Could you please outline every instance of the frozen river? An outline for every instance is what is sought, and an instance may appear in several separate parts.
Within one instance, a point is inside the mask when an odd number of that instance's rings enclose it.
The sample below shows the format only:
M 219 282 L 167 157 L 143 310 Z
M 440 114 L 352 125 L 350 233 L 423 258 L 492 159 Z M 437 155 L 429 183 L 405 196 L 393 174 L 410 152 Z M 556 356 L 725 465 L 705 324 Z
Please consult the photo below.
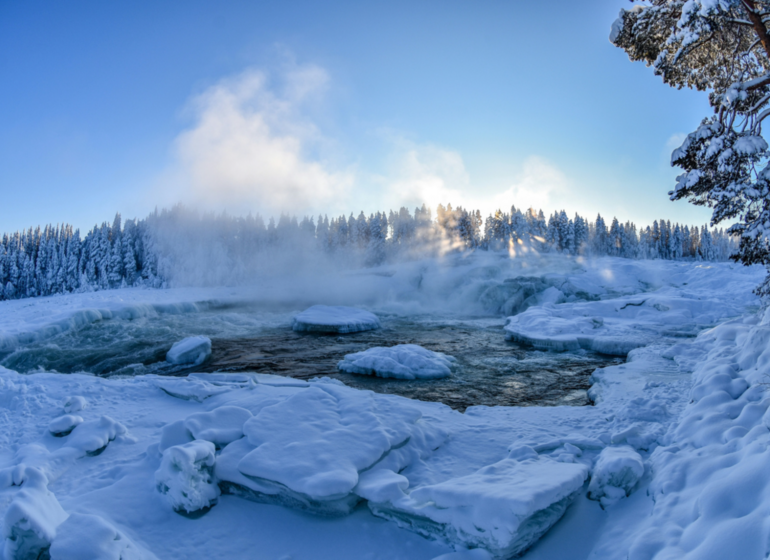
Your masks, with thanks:
M 42 370 L 66 373 L 87 372 L 102 376 L 129 376 L 141 374 L 184 375 L 193 371 L 259 372 L 305 379 L 318 376 L 338 378 L 349 386 L 429 401 L 439 401 L 461 411 L 471 405 L 587 405 L 590 374 L 598 367 L 604 367 L 621 361 L 584 351 L 557 354 L 535 351 L 505 339 L 502 317 L 412 316 L 381 316 L 383 328 L 379 330 L 335 336 L 295 333 L 288 324 L 293 312 L 260 308 L 222 308 L 199 313 L 167 314 L 130 320 L 114 319 L 103 321 L 0 355 L 0 365 L 22 372 Z M 457 357 L 458 363 L 451 378 L 409 381 L 374 378 L 338 372 L 336 365 L 345 355 L 375 346 L 389 346 L 406 343 L 416 344 Z M 192 334 L 212 337 L 212 356 L 205 364 L 192 369 L 165 363 L 165 354 L 174 342 Z

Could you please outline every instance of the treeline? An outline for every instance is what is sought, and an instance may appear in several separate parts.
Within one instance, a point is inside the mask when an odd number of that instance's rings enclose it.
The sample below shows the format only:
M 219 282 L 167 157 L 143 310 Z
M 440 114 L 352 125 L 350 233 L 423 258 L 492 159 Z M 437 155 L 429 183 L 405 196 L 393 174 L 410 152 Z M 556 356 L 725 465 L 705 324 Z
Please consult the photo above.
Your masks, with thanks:
M 199 283 L 234 282 L 247 278 L 256 266 L 266 268 L 273 259 L 289 260 L 312 254 L 330 255 L 347 266 L 374 266 L 382 263 L 463 250 L 505 250 L 514 255 L 530 252 L 559 252 L 572 255 L 613 256 L 642 259 L 683 259 L 719 261 L 728 259 L 737 247 L 736 241 L 721 230 L 675 224 L 662 220 L 642 229 L 629 222 L 623 224 L 614 218 L 608 227 L 600 214 L 592 223 L 578 215 L 571 219 L 563 210 L 548 217 L 531 209 L 523 212 L 512 206 L 510 213 L 499 211 L 483 220 L 480 212 L 438 205 L 435 219 L 424 205 L 411 213 L 406 207 L 394 212 L 332 218 L 325 216 L 298 218 L 286 215 L 265 222 L 259 215 L 242 217 L 208 214 L 200 215 L 181 206 L 154 212 L 144 220 L 116 220 L 95 227 L 83 237 L 71 225 L 51 226 L 3 235 L 0 245 L 0 299 L 12 299 L 134 286 L 162 287 L 172 278 L 177 284 L 206 275 Z M 186 268 L 187 275 L 177 273 Z

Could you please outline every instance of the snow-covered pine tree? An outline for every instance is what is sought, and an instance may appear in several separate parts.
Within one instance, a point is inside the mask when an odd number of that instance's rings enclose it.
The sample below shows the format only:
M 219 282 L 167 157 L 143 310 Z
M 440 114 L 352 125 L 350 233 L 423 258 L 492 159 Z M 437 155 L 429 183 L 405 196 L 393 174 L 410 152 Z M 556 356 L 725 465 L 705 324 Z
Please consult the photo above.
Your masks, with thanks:
M 739 220 L 727 232 L 740 236 L 740 246 L 734 258 L 746 264 L 761 263 L 770 269 L 770 173 L 768 144 L 762 136 L 762 123 L 770 114 L 770 36 L 767 25 L 770 20 L 770 0 L 651 0 L 628 10 L 622 10 L 611 31 L 610 41 L 628 53 L 631 60 L 647 62 L 665 83 L 677 88 L 688 87 L 709 92 L 709 101 L 714 110 L 672 155 L 672 164 L 684 169 L 670 195 L 672 200 L 686 199 L 695 204 L 712 208 L 711 226 L 726 220 Z M 761 295 L 770 295 L 770 273 L 756 291 Z

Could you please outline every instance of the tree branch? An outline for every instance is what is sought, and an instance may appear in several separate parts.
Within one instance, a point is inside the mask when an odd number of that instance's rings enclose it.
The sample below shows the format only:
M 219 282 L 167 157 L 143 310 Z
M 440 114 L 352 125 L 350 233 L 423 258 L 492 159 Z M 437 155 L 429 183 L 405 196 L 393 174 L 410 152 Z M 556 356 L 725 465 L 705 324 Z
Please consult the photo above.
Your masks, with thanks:
M 755 0 L 741 0 L 746 10 L 749 19 L 753 25 L 753 27 L 765 50 L 767 57 L 770 58 L 770 36 L 768 36 L 767 28 L 763 22 L 761 17 L 756 9 Z

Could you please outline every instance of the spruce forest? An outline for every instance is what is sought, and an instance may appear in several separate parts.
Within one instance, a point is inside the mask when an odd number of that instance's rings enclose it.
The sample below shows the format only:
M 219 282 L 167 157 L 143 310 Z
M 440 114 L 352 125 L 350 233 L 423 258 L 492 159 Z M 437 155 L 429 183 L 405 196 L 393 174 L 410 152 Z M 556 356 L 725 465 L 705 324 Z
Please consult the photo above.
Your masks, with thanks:
M 182 206 L 151 213 L 146 219 L 122 221 L 121 216 L 93 228 L 84 237 L 70 225 L 40 227 L 3 236 L 0 245 L 0 300 L 4 300 L 134 286 L 163 287 L 173 284 L 174 269 L 182 264 L 185 251 L 178 241 L 208 247 L 228 269 L 231 282 L 243 281 L 247 263 L 257 258 L 263 263 L 280 254 L 283 258 L 293 255 L 321 254 L 331 256 L 344 267 L 370 266 L 453 251 L 507 251 L 512 254 L 561 252 L 568 255 L 615 256 L 638 259 L 725 261 L 737 250 L 737 240 L 721 229 L 674 224 L 666 220 L 655 220 L 652 225 L 640 228 L 631 222 L 621 223 L 615 218 L 608 225 L 600 214 L 592 222 L 576 214 L 572 219 L 562 210 L 546 218 L 543 212 L 530 209 L 523 212 L 512 205 L 509 214 L 500 210 L 482 220 L 482 213 L 449 206 L 438 205 L 435 216 L 424 205 L 411 212 L 405 208 L 395 211 L 330 219 L 326 216 L 298 218 L 284 214 L 265 223 L 261 216 L 236 217 L 225 214 L 199 214 Z

